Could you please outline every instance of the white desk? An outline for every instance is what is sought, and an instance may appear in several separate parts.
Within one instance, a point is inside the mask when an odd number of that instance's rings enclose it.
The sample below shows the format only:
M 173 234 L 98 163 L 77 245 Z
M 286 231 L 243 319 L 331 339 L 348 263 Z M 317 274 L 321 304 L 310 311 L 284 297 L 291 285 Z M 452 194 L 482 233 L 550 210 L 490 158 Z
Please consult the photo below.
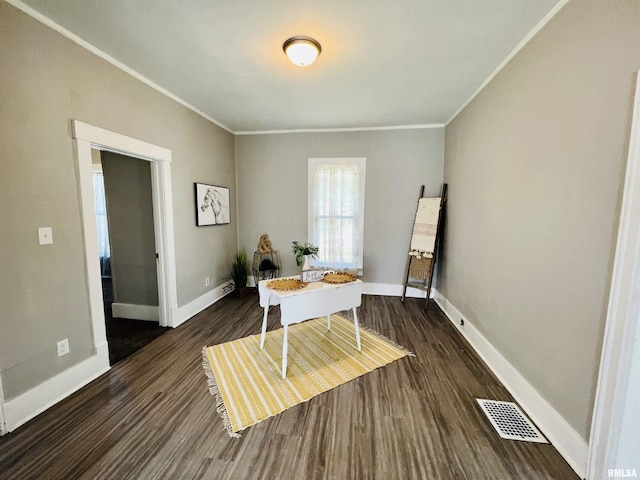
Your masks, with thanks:
M 329 330 L 331 326 L 331 314 L 340 311 L 352 309 L 353 313 L 357 349 L 361 351 L 361 345 L 356 308 L 361 305 L 362 287 L 362 281 L 358 280 L 345 284 L 330 284 L 322 282 L 309 283 L 305 288 L 293 291 L 278 291 L 267 288 L 267 283 L 272 280 L 263 280 L 258 283 L 260 305 L 264 309 L 260 346 L 261 350 L 264 345 L 269 307 L 273 305 L 280 305 L 281 311 L 281 323 L 284 329 L 282 361 L 282 379 L 286 378 L 288 346 L 288 326 L 311 319 L 326 316 Z M 286 278 L 300 278 L 298 276 Z

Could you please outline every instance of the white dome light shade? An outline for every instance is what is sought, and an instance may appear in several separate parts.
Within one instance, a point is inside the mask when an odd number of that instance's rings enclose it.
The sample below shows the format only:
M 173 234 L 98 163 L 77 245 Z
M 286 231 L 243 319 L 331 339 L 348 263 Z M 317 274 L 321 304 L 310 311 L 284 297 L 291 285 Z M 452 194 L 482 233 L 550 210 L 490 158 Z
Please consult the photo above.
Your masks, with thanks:
M 321 51 L 321 46 L 317 41 L 309 37 L 297 36 L 286 40 L 283 45 L 283 50 L 293 64 L 300 66 L 307 66 L 314 62 Z

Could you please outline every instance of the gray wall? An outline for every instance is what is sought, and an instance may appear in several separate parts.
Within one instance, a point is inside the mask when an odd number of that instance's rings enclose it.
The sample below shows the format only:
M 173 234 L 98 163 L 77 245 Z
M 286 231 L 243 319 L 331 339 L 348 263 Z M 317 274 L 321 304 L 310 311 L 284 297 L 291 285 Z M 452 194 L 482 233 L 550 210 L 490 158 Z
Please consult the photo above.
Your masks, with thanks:
M 151 166 L 150 162 L 109 152 L 102 152 L 102 160 L 107 208 L 111 254 L 111 264 L 114 294 L 114 302 L 128 304 L 158 306 L 158 290 L 151 176 Z
M 261 234 L 268 233 L 274 247 L 280 251 L 284 267 L 283 275 L 298 273 L 291 249 L 292 240 L 307 241 L 307 179 L 308 157 L 367 157 L 364 238 L 364 282 L 402 284 L 420 184 L 424 184 L 427 196 L 439 194 L 443 176 L 444 128 L 328 133 L 302 133 L 241 136 L 236 136 L 236 157 L 239 198 L 238 204 L 239 230 L 239 244 L 251 256 L 256 249 Z
M 635 72 L 640 68 L 640 1 L 599 2 L 574 1 L 567 4 L 446 129 L 445 181 L 450 185 L 442 277 L 439 289 L 584 438 L 588 438 L 607 304 L 628 141 Z
M 231 198 L 235 199 L 234 139 L 232 135 L 121 71 L 4 2 L 0 3 L 0 159 L 2 166 L 0 181 L 0 266 L 0 369 L 6 399 L 10 399 L 93 355 L 76 167 L 70 121 L 75 119 L 171 149 L 173 154 L 172 179 L 178 298 L 178 304 L 183 305 L 223 282 L 228 273 L 228 264 L 237 247 L 235 201 L 231 206 L 231 225 L 205 228 L 195 227 L 193 183 L 198 181 L 231 187 Z M 54 245 L 38 246 L 36 229 L 41 226 L 53 227 Z M 56 353 L 56 341 L 69 337 L 71 353 L 59 359 Z M 211 287 L 205 287 L 204 276 L 211 277 Z

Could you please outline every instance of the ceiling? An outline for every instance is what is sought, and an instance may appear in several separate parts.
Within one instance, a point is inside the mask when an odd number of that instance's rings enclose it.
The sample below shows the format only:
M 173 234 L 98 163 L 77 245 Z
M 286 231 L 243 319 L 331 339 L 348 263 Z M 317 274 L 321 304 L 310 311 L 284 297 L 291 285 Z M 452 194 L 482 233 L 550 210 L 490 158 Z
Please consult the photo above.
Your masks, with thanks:
M 265 131 L 403 126 L 445 124 L 555 5 L 557 0 L 248 0 L 22 0 L 26 4 L 193 107 L 234 133 Z M 301 68 L 290 63 L 282 51 L 283 41 L 295 35 L 311 36 L 322 44 L 322 53 L 313 65 Z

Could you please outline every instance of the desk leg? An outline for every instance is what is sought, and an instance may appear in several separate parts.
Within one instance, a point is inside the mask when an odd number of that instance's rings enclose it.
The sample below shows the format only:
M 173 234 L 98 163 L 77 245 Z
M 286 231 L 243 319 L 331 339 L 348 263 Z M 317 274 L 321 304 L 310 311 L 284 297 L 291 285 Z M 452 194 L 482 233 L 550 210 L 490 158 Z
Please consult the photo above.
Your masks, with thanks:
M 262 327 L 261 334 L 260 345 L 260 349 L 264 348 L 265 337 L 267 325 L 267 318 L 269 309 L 268 305 L 264 307 L 264 311 Z
M 356 309 L 354 306 L 353 311 L 354 323 L 356 339 L 358 351 L 361 351 L 361 342 L 358 321 Z
M 327 315 L 327 329 L 330 330 L 331 328 L 331 315 Z
M 286 379 L 287 360 L 288 350 L 288 326 L 286 325 L 285 324 L 284 329 L 283 345 L 282 356 L 282 379 Z

